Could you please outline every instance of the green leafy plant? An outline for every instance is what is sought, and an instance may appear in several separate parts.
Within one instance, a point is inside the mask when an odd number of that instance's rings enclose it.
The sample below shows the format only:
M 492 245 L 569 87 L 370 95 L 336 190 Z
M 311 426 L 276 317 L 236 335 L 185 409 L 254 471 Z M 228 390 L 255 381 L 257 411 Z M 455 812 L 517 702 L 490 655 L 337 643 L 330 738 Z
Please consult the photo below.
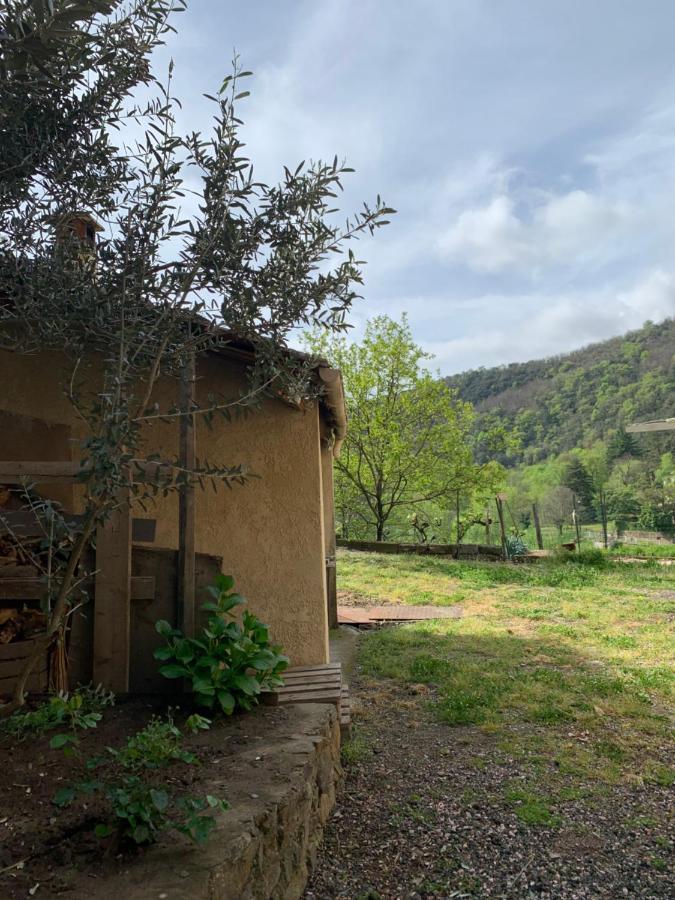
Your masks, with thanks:
M 170 679 L 184 678 L 189 680 L 197 703 L 203 707 L 220 709 L 229 716 L 236 708 L 249 709 L 258 702 L 258 697 L 263 689 L 282 685 L 281 673 L 288 667 L 288 658 L 281 653 L 281 648 L 270 643 L 268 627 L 249 611 L 244 611 L 240 621 L 233 610 L 246 604 L 245 598 L 233 591 L 234 579 L 230 576 L 220 575 L 208 590 L 213 599 L 201 607 L 210 614 L 207 625 L 198 638 L 189 638 L 162 619 L 156 623 L 156 630 L 166 641 L 166 646 L 155 649 L 155 658 L 162 661 L 175 660 L 160 667 L 161 674 Z
M 580 565 L 589 566 L 597 568 L 605 568 L 608 563 L 608 558 L 607 551 L 596 548 L 588 548 L 575 553 L 567 553 L 567 555 L 561 554 L 562 558 L 565 562 Z
M 120 840 L 129 840 L 138 845 L 154 843 L 162 831 L 173 829 L 185 834 L 197 843 L 205 843 L 215 824 L 214 816 L 203 814 L 209 810 L 224 811 L 229 808 L 227 802 L 211 795 L 200 798 L 193 797 L 174 799 L 167 790 L 147 782 L 138 775 L 124 774 L 116 782 L 88 781 L 62 788 L 54 797 L 53 802 L 60 807 L 68 806 L 79 794 L 89 795 L 97 793 L 102 794 L 110 807 L 111 821 L 97 824 L 95 831 L 96 837 L 103 838 L 115 836 Z
M 194 754 L 181 747 L 182 734 L 170 716 L 166 719 L 152 717 L 148 725 L 130 738 L 122 749 L 107 748 L 109 754 L 125 769 L 134 770 L 142 768 L 160 768 L 174 761 L 181 761 L 193 765 L 197 760 Z
M 211 725 L 211 720 L 205 717 L 195 713 L 188 717 L 185 723 L 186 730 L 191 733 L 196 733 L 201 730 L 209 730 Z
M 521 537 L 514 535 L 506 537 L 506 550 L 508 558 L 512 559 L 517 558 L 522 558 L 528 554 L 528 549 Z
M 44 734 L 55 729 L 68 728 L 72 734 L 60 734 L 53 737 L 50 745 L 55 748 L 64 747 L 73 742 L 75 732 L 80 729 L 94 728 L 101 719 L 103 710 L 115 703 L 114 694 L 103 689 L 100 685 L 96 687 L 90 685 L 78 688 L 71 693 L 61 693 L 52 697 L 45 703 L 33 710 L 15 712 L 12 716 L 0 724 L 0 731 L 11 734 L 19 740 Z
M 107 772 L 103 777 L 64 786 L 55 795 L 52 802 L 59 807 L 69 806 L 78 796 L 97 794 L 103 796 L 109 809 L 109 818 L 96 826 L 95 833 L 100 838 L 111 837 L 140 845 L 154 842 L 162 831 L 173 829 L 185 834 L 198 843 L 205 842 L 216 821 L 207 811 L 227 810 L 228 806 L 224 800 L 208 795 L 202 798 L 186 797 L 174 798 L 166 788 L 144 778 L 143 771 L 162 769 L 175 762 L 182 762 L 191 765 L 198 763 L 197 756 L 181 747 L 182 734 L 170 716 L 166 720 L 154 716 L 145 728 L 130 737 L 122 748 L 107 748 L 108 756 L 90 758 L 86 764 L 87 769 Z M 193 727 L 208 728 L 208 720 L 198 715 L 199 723 L 193 722 Z

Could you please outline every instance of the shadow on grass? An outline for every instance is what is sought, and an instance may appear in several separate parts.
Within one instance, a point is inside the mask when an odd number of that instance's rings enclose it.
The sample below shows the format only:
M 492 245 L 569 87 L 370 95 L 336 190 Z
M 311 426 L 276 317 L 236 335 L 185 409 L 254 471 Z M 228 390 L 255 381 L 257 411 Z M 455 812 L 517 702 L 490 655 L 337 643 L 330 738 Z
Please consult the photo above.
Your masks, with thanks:
M 662 719 L 653 705 L 644 680 L 633 670 L 613 670 L 598 660 L 587 657 L 557 634 L 549 639 L 529 638 L 486 626 L 479 633 L 462 631 L 463 623 L 426 622 L 397 628 L 385 628 L 364 636 L 360 651 L 360 661 L 364 674 L 395 679 L 405 683 L 423 683 L 436 689 L 432 706 L 435 716 L 449 725 L 478 725 L 516 722 L 555 725 L 574 722 L 588 724 L 606 716 L 636 720 L 635 725 L 643 729 L 647 722 L 659 723 Z M 652 689 L 665 686 L 652 680 Z
M 568 561 L 542 560 L 536 563 L 508 563 L 453 560 L 444 558 L 375 554 L 341 551 L 339 566 L 340 586 L 348 589 L 352 587 L 374 597 L 391 597 L 392 588 L 403 602 L 421 602 L 420 591 L 424 593 L 424 602 L 437 602 L 449 585 L 440 579 L 447 579 L 461 583 L 454 586 L 473 590 L 497 587 L 501 585 L 521 585 L 525 587 L 556 587 L 570 589 L 608 587 L 619 581 L 622 587 L 633 585 L 643 588 L 662 586 L 668 575 L 663 568 L 650 562 L 631 567 L 604 559 L 601 564 L 582 564 L 573 557 Z M 429 576 L 437 582 L 432 585 L 426 584 Z M 352 574 L 359 584 L 350 585 Z

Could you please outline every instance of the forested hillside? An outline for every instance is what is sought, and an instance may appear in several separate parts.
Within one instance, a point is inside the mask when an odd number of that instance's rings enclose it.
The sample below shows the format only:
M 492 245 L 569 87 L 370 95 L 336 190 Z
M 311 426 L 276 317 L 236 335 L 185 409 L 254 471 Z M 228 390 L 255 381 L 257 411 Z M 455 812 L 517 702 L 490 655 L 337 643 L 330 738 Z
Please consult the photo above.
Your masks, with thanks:
M 446 379 L 450 386 L 457 389 L 461 398 L 475 404 L 480 431 L 497 422 L 519 431 L 521 438 L 521 449 L 504 462 L 508 464 L 533 463 L 575 448 L 591 445 L 636 420 L 673 415 L 675 410 L 675 318 L 659 324 L 647 323 L 639 330 L 563 355 L 547 359 L 469 371 Z

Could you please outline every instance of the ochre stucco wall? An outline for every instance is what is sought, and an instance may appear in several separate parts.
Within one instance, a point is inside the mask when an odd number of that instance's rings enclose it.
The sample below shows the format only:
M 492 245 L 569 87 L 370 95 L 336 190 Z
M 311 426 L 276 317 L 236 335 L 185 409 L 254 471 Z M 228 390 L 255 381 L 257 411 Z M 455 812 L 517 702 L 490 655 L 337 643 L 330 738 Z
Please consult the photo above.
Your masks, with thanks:
M 199 419 L 197 427 L 197 457 L 210 463 L 245 464 L 251 473 L 260 476 L 230 490 L 221 485 L 197 491 L 196 551 L 223 556 L 223 570 L 236 578 L 237 588 L 249 599 L 249 608 L 270 625 L 273 639 L 282 644 L 294 665 L 315 664 L 328 660 L 325 570 L 326 535 L 322 480 L 327 450 L 321 450 L 319 409 L 315 403 L 300 411 L 276 400 L 265 399 L 259 409 L 233 417 L 229 423 L 218 417 L 210 429 Z M 83 430 L 63 392 L 64 361 L 56 354 L 26 357 L 0 352 L 0 377 L 3 387 L 0 409 L 70 426 L 75 441 Z M 208 393 L 236 399 L 245 383 L 244 369 L 237 363 L 222 357 L 210 356 L 199 359 L 197 378 L 197 400 L 206 405 Z M 178 497 L 171 495 L 137 515 L 157 517 L 156 545 L 175 548 L 178 544 Z M 156 424 L 145 430 L 145 450 L 173 458 L 177 455 L 178 425 Z M 11 459 L 24 452 L 24 459 L 58 459 L 48 447 L 32 446 L 29 440 L 23 450 L 13 442 Z M 177 383 L 166 379 L 153 397 L 165 409 L 176 400 Z M 0 432 L 0 459 L 3 444 Z
M 330 442 L 330 430 L 323 420 L 321 426 L 322 435 L 321 458 L 324 520 L 324 538 L 325 556 L 334 557 L 336 550 L 333 475 L 333 451 Z

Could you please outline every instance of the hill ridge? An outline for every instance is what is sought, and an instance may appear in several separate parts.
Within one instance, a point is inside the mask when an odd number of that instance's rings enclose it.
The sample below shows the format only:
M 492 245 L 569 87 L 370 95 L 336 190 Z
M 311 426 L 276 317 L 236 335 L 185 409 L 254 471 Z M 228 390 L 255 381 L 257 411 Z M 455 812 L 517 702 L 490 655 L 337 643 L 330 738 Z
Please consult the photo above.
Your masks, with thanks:
M 443 379 L 464 400 L 473 403 L 478 414 L 477 425 L 479 431 L 497 422 L 518 430 L 522 437 L 522 449 L 512 457 L 503 461 L 510 465 L 536 462 L 579 446 L 588 446 L 597 440 L 606 438 L 632 421 L 675 414 L 675 317 L 659 323 L 647 322 L 639 329 L 562 354 L 542 359 L 471 370 Z

